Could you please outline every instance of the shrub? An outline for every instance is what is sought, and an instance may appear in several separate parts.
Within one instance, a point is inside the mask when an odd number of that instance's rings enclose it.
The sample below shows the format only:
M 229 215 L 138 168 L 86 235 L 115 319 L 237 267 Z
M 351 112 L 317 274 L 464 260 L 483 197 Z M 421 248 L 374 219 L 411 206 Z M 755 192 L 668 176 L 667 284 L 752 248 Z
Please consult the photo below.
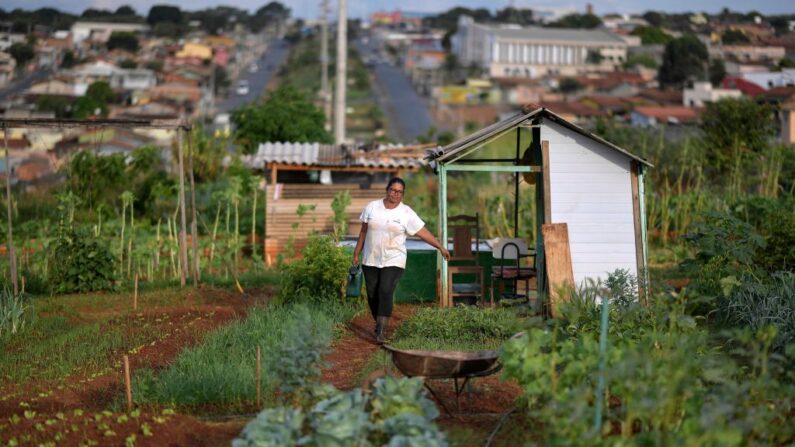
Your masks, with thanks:
M 343 296 L 343 287 L 350 261 L 350 257 L 342 248 L 337 246 L 330 236 L 311 236 L 303 252 L 303 258 L 287 265 L 283 268 L 280 295 L 280 301 L 285 302 L 296 300 L 304 300 L 320 302 L 340 300 Z
M 387 445 L 392 447 L 413 446 L 441 447 L 448 445 L 444 436 L 432 422 L 439 414 L 435 406 L 426 396 L 420 379 L 396 379 L 388 377 L 377 381 L 371 395 L 363 394 L 360 388 L 346 393 L 336 392 L 333 396 L 319 402 L 306 412 L 299 409 L 273 408 L 264 410 L 244 428 L 239 438 L 233 441 L 232 447 L 298 445 L 337 446 L 354 446 Z
M 795 343 L 795 273 L 785 272 L 774 275 L 772 281 L 766 283 L 745 281 L 735 288 L 729 297 L 721 302 L 720 310 L 727 323 L 749 328 L 755 332 L 771 325 L 776 327 L 777 335 L 772 346 L 774 350 L 781 350 L 786 344 Z
M 53 265 L 53 290 L 58 293 L 86 292 L 91 291 L 108 290 L 114 287 L 116 261 L 108 246 L 99 239 L 95 238 L 84 228 L 73 228 L 62 230 L 56 243 L 53 258 L 58 260 Z

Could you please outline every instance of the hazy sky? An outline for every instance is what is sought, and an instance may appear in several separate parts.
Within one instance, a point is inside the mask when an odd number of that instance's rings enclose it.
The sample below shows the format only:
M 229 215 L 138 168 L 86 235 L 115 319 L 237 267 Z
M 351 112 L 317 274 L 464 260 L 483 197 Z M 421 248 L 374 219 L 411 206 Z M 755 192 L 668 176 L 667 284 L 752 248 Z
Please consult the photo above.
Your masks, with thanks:
M 742 0 L 591 0 L 597 14 L 610 12 L 629 13 L 643 12 L 649 10 L 659 10 L 671 12 L 694 11 L 718 12 L 725 7 L 738 11 L 747 11 L 753 9 L 765 14 L 778 14 L 795 13 L 795 4 L 785 0 L 757 0 L 753 2 Z M 362 17 L 379 10 L 390 10 L 399 9 L 405 11 L 430 12 L 440 12 L 456 6 L 463 6 L 472 8 L 481 7 L 499 9 L 512 4 L 516 6 L 538 6 L 571 7 L 584 12 L 587 1 L 581 0 L 535 1 L 523 0 L 365 0 L 348 0 L 349 16 L 354 17 Z M 187 7 L 184 1 L 152 0 L 3 0 L 0 7 L 6 10 L 17 8 L 34 9 L 47 6 L 78 13 L 90 6 L 98 8 L 114 9 L 123 4 L 130 4 L 141 14 L 145 15 L 152 4 L 171 4 L 178 5 L 185 9 L 201 9 L 205 7 L 226 4 L 244 8 L 253 11 L 271 0 L 235 0 L 231 1 L 209 0 L 192 0 Z M 320 0 L 281 0 L 281 2 L 291 8 L 294 17 L 313 18 L 318 14 Z M 333 6 L 337 0 L 330 0 Z

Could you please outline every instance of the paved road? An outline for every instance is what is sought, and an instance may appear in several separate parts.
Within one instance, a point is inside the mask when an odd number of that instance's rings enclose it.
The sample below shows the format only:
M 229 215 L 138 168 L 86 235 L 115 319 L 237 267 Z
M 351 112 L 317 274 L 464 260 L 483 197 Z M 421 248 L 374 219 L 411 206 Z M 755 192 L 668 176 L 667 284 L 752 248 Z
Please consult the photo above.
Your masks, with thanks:
M 12 96 L 18 95 L 22 93 L 35 83 L 45 80 L 52 74 L 52 69 L 48 68 L 49 69 L 42 69 L 17 79 L 10 84 L 0 90 L 0 102 L 8 99 Z
M 227 113 L 239 107 L 245 103 L 252 102 L 262 95 L 266 86 L 286 57 L 289 52 L 289 45 L 282 39 L 274 39 L 270 44 L 268 48 L 257 62 L 259 69 L 256 73 L 249 73 L 248 67 L 243 67 L 242 72 L 241 79 L 246 79 L 249 84 L 249 93 L 246 95 L 239 95 L 236 93 L 237 81 L 230 86 L 229 93 L 229 97 L 225 100 L 217 104 L 217 113 Z
M 353 44 L 363 57 L 377 61 L 371 70 L 375 73 L 375 88 L 379 103 L 389 121 L 388 127 L 391 139 L 397 142 L 410 143 L 417 141 L 417 137 L 425 134 L 432 125 L 432 120 L 429 112 L 424 102 L 414 89 L 409 79 L 401 69 L 386 62 L 378 55 L 378 43 L 371 38 L 365 44 L 360 38 Z

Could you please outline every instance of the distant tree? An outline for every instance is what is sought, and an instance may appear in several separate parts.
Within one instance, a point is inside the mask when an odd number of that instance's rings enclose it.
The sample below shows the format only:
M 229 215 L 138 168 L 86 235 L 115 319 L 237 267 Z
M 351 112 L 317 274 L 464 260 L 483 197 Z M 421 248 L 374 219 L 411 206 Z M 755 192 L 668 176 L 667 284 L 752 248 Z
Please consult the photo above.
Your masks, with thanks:
M 106 45 L 107 45 L 108 50 L 120 49 L 132 52 L 138 51 L 139 47 L 139 40 L 134 32 L 115 31 L 112 32 Z
M 663 24 L 664 18 L 663 14 L 659 12 L 655 11 L 648 11 L 642 15 L 643 19 L 647 21 L 652 27 L 659 27 Z
M 527 26 L 535 23 L 532 10 L 528 9 L 518 9 L 510 6 L 496 12 L 494 18 L 495 22 L 503 23 L 516 24 L 522 26 Z
M 119 62 L 119 67 L 125 69 L 133 69 L 137 68 L 138 65 L 136 61 L 132 59 L 126 58 Z
M 561 18 L 557 21 L 549 24 L 548 27 L 565 28 L 572 28 L 591 29 L 596 28 L 602 25 L 602 21 L 598 16 L 591 14 L 571 14 Z
M 632 31 L 631 34 L 640 37 L 642 45 L 666 44 L 674 38 L 665 32 L 660 28 L 652 26 L 639 26 Z
M 423 19 L 424 25 L 430 28 L 444 29 L 448 32 L 454 33 L 457 29 L 457 25 L 459 18 L 463 15 L 471 17 L 477 22 L 482 22 L 491 20 L 492 16 L 489 10 L 484 8 L 472 9 L 464 7 L 456 7 L 441 13 L 435 16 L 431 16 Z
M 244 153 L 254 153 L 261 142 L 309 142 L 332 143 L 334 138 L 322 127 L 326 119 L 322 110 L 315 105 L 308 96 L 289 85 L 279 87 L 273 91 L 265 102 L 259 105 L 246 105 L 232 112 L 231 118 L 236 127 L 236 141 L 243 149 Z
M 576 92 L 582 89 L 582 86 L 576 79 L 567 77 L 560 80 L 558 88 L 560 92 L 566 95 Z
M 8 52 L 15 60 L 17 64 L 17 67 L 21 69 L 23 67 L 34 58 L 35 54 L 34 48 L 31 44 L 27 43 L 18 42 L 13 44 L 9 47 Z
M 795 68 L 795 60 L 794 60 L 790 58 L 786 57 L 782 59 L 781 59 L 777 65 L 779 69 Z
M 151 7 L 147 16 L 147 23 L 154 26 L 162 22 L 165 22 L 177 24 L 181 23 L 183 17 L 181 9 L 179 7 L 170 5 L 155 5 Z
M 154 25 L 152 29 L 153 34 L 158 37 L 179 38 L 187 31 L 181 24 L 171 22 L 163 21 Z
M 683 88 L 688 82 L 706 79 L 709 56 L 706 47 L 696 36 L 689 34 L 673 40 L 666 45 L 662 64 L 658 73 L 658 80 L 662 86 L 667 87 Z
M 251 29 L 256 32 L 264 28 L 273 24 L 286 22 L 290 15 L 290 8 L 288 8 L 278 1 L 271 1 L 271 2 L 259 8 L 249 20 Z
M 117 96 L 110 86 L 106 81 L 96 81 L 89 86 L 85 95 L 79 98 L 74 104 L 72 109 L 72 113 L 75 118 L 84 118 L 92 116 L 107 116 L 108 110 L 108 104 L 117 101 Z
M 708 69 L 709 75 L 709 80 L 713 86 L 719 86 L 727 74 L 724 62 L 719 59 L 713 59 L 710 64 Z
M 653 55 L 647 54 L 633 54 L 628 56 L 624 64 L 623 63 L 624 68 L 629 68 L 634 67 L 639 65 L 647 68 L 654 69 L 658 68 L 658 64 L 656 60 Z
M 752 152 L 761 153 L 769 144 L 771 139 L 775 134 L 775 128 L 772 113 L 768 105 L 758 103 L 752 99 L 746 98 L 727 98 L 708 105 L 701 118 L 702 122 L 701 127 L 703 131 L 709 160 L 718 170 L 725 170 L 741 162 L 745 155 Z
M 81 17 L 86 18 L 101 18 L 113 15 L 111 11 L 105 9 L 89 8 L 84 10 Z
M 38 111 L 45 112 L 50 112 L 54 113 L 56 118 L 66 118 L 70 117 L 71 113 L 72 100 L 63 96 L 49 95 L 44 95 L 36 98 L 36 107 Z
M 148 62 L 143 66 L 146 68 L 152 70 L 156 72 L 161 72 L 163 69 L 163 61 L 159 60 L 153 60 Z
M 750 43 L 750 39 L 746 35 L 745 33 L 739 30 L 731 29 L 727 29 L 721 36 L 721 42 L 725 45 L 730 45 L 745 44 Z
M 66 50 L 64 53 L 61 63 L 61 68 L 67 69 L 72 67 L 75 65 L 76 61 L 73 50 Z
M 137 12 L 129 5 L 122 5 L 115 11 L 114 15 L 119 16 L 136 16 Z
M 215 94 L 219 94 L 231 85 L 231 82 L 228 75 L 226 70 L 222 66 L 216 65 L 214 70 L 215 76 L 214 80 L 215 84 Z

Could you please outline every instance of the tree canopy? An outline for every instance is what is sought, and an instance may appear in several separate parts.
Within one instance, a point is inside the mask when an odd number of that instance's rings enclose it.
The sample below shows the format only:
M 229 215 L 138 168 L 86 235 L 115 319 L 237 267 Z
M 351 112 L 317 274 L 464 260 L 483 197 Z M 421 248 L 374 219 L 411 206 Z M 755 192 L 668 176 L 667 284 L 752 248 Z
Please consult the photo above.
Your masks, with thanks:
M 108 39 L 107 46 L 108 50 L 119 49 L 125 50 L 131 52 L 136 52 L 139 48 L 139 42 L 137 37 L 134 32 L 113 31 Z
M 671 41 L 666 45 L 661 66 L 658 75 L 658 80 L 662 86 L 667 87 L 683 88 L 687 82 L 707 79 L 707 65 L 709 61 L 709 56 L 706 47 L 696 36 L 689 34 Z
M 263 104 L 247 105 L 232 112 L 231 118 L 236 127 L 236 141 L 243 149 L 244 153 L 254 153 L 260 142 L 312 142 L 329 143 L 334 142 L 331 134 L 324 129 L 325 116 L 321 109 L 315 106 L 308 96 L 290 85 L 286 85 L 274 90 Z
M 744 153 L 751 152 L 762 152 L 768 145 L 775 132 L 772 112 L 767 104 L 761 104 L 749 98 L 727 98 L 708 105 L 702 116 L 702 122 L 701 127 L 704 132 L 708 156 L 716 168 L 724 169 Z
M 182 22 L 182 12 L 179 7 L 170 5 L 152 5 L 147 16 L 147 22 L 154 27 L 157 23 L 166 22 L 178 24 Z
M 8 52 L 15 60 L 18 67 L 22 67 L 34 58 L 35 55 L 33 46 L 28 43 L 18 42 L 13 44 L 9 47 Z
M 666 44 L 674 38 L 665 32 L 660 28 L 652 26 L 639 26 L 632 31 L 631 34 L 640 37 L 642 45 Z
M 591 29 L 596 28 L 602 25 L 602 21 L 598 16 L 591 14 L 569 14 L 554 22 L 549 24 L 548 27 L 567 28 L 574 28 Z

